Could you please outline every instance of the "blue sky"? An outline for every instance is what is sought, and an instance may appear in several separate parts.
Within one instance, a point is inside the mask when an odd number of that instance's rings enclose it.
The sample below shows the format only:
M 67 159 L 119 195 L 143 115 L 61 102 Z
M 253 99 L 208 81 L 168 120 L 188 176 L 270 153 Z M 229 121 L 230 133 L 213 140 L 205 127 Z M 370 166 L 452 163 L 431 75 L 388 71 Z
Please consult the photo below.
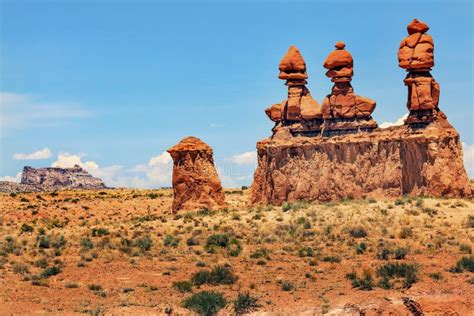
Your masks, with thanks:
M 473 32 L 473 1 L 368 1 L 355 4 L 348 1 L 222 1 L 165 2 L 153 1 L 0 1 L 1 25 L 1 136 L 0 176 L 15 178 L 24 165 L 34 166 L 67 165 L 78 161 L 111 185 L 155 187 L 169 184 L 170 160 L 163 152 L 184 137 L 191 135 L 199 137 L 212 146 L 224 185 L 231 186 L 250 184 L 255 160 L 255 142 L 269 136 L 272 125 L 262 110 L 286 98 L 284 82 L 278 79 L 278 63 L 292 43 L 299 47 L 308 66 L 309 81 L 308 88 L 320 104 L 330 91 L 331 81 L 324 76 L 323 60 L 339 40 L 344 41 L 355 61 L 353 85 L 356 93 L 377 100 L 374 118 L 380 123 L 395 121 L 406 112 L 406 88 L 403 84 L 405 73 L 397 64 L 397 47 L 406 34 L 406 26 L 414 17 L 428 23 L 435 42 L 435 66 L 432 73 L 441 86 L 440 107 L 459 132 L 464 143 L 467 169 L 474 177 Z

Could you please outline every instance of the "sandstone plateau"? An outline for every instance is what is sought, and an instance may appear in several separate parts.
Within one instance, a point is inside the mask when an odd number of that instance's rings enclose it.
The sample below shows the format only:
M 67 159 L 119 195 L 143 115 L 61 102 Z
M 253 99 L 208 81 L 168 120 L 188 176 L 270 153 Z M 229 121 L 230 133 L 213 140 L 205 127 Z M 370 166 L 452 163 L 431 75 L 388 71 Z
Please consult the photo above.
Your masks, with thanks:
M 78 165 L 73 166 L 75 167 L 69 168 L 50 167 L 46 168 L 34 168 L 27 166 L 24 167 L 21 178 L 20 184 L 5 181 L 0 183 L 0 192 L 27 192 L 50 191 L 62 190 L 81 189 L 102 189 L 106 187 L 104 183 L 101 179 L 92 176 L 85 170 Z
M 172 181 L 174 198 L 172 207 L 173 211 L 184 210 L 208 209 L 211 210 L 220 208 L 225 206 L 225 199 L 220 180 L 214 165 L 213 154 L 212 148 L 198 138 L 194 137 L 186 137 L 177 144 L 168 150 L 173 159 L 173 176 Z
M 326 74 L 335 83 L 331 94 L 324 99 L 320 112 L 323 120 L 309 128 L 302 113 L 302 97 L 296 100 L 295 112 L 290 106 L 290 98 L 279 105 L 274 105 L 265 112 L 276 123 L 271 137 L 257 143 L 258 164 L 251 190 L 251 203 L 280 205 L 286 201 L 306 200 L 310 201 L 317 200 L 324 201 L 348 198 L 385 197 L 397 197 L 403 195 L 457 197 L 471 196 L 472 192 L 462 159 L 463 154 L 458 133 L 449 123 L 446 115 L 438 109 L 439 87 L 429 72 L 434 64 L 433 40 L 426 32 L 429 28 L 426 24 L 415 19 L 407 26 L 409 36 L 402 41 L 398 54 L 399 66 L 409 71 L 405 83 L 408 87 L 408 108 L 410 112 L 404 125 L 380 130 L 371 115 L 375 108 L 375 101 L 356 95 L 350 83 L 353 75 L 353 59 L 341 41 L 336 43 L 336 49 L 329 54 L 323 65 L 328 70 Z M 305 65 L 300 53 L 291 48 L 280 64 L 280 78 L 287 79 L 287 84 L 293 80 L 285 71 L 303 80 L 307 78 Z M 319 110 L 316 100 L 313 107 Z

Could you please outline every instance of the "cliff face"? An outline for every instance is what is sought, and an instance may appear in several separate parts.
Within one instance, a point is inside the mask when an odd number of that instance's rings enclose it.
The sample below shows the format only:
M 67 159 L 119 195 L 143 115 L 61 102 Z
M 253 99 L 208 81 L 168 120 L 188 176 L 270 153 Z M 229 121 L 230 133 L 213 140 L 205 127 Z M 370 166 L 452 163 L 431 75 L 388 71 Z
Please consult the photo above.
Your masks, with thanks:
M 105 185 L 101 179 L 92 176 L 78 165 L 77 165 L 72 168 L 59 168 L 55 167 L 47 168 L 40 168 L 24 167 L 21 180 L 21 184 L 36 187 L 43 191 L 63 189 L 100 189 L 105 188 Z
M 283 139 L 266 139 L 257 143 L 259 161 L 252 186 L 251 197 L 253 203 L 281 205 L 284 201 L 307 200 L 318 200 L 323 201 L 347 198 L 384 197 L 394 197 L 404 195 L 447 196 L 464 197 L 472 194 L 468 178 L 463 163 L 463 155 L 458 133 L 449 124 L 446 120 L 441 120 L 423 129 L 412 129 L 407 126 L 399 126 L 386 129 L 377 129 L 370 133 L 363 133 L 333 137 L 290 137 Z

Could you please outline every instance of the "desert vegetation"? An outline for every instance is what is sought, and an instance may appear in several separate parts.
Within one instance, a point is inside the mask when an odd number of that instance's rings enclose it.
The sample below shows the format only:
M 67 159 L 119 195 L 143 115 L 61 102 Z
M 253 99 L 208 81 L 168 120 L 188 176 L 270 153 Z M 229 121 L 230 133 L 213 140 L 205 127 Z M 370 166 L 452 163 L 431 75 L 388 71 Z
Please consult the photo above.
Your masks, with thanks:
M 371 301 L 385 311 L 396 311 L 403 307 L 403 297 L 409 297 L 426 307 L 465 308 L 473 294 L 474 268 L 472 245 L 474 238 L 474 201 L 467 199 L 444 199 L 404 197 L 392 200 L 347 200 L 325 203 L 289 202 L 279 206 L 248 206 L 248 190 L 225 190 L 227 206 L 217 211 L 203 210 L 171 213 L 172 190 L 148 190 L 63 191 L 53 193 L 3 194 L 0 203 L 0 266 L 3 308 L 7 313 L 17 311 L 19 304 L 24 312 L 73 312 L 94 314 L 113 313 L 195 313 L 208 316 L 218 313 L 241 315 L 255 311 L 286 312 L 312 311 L 317 314 L 353 308 L 366 309 L 370 307 L 360 305 L 370 293 Z

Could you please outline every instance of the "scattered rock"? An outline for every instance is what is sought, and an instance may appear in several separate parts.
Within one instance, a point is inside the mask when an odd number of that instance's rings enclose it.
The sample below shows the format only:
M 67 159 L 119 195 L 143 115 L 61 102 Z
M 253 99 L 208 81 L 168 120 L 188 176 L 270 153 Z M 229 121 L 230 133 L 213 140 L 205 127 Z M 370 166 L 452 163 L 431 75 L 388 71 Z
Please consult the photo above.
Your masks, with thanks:
M 213 152 L 211 147 L 196 137 L 186 137 L 177 144 L 168 150 L 173 159 L 173 177 L 172 181 L 174 194 L 173 206 L 172 207 L 173 211 L 183 210 L 210 209 L 208 210 L 217 209 L 225 206 L 224 195 L 220 181 L 214 165 Z

